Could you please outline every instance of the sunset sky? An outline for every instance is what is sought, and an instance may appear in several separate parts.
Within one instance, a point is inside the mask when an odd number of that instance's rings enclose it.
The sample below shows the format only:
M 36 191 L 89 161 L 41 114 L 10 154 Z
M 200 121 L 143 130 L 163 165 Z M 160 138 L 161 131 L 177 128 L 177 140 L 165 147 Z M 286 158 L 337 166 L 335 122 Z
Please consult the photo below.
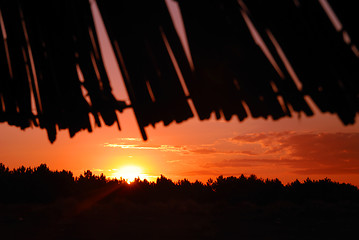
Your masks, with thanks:
M 192 181 L 197 179 L 202 181 L 222 175 L 227 176 L 245 174 L 254 174 L 262 178 L 279 178 L 284 184 L 297 179 L 302 180 L 306 178 L 319 179 L 327 177 L 340 182 L 347 182 L 359 186 L 359 116 L 355 125 L 345 127 L 335 115 L 319 113 L 312 103 L 315 116 L 310 118 L 304 116 L 282 119 L 278 121 L 248 118 L 243 123 L 234 118 L 230 122 L 214 120 L 214 115 L 211 120 L 200 122 L 197 117 L 180 124 L 174 123 L 167 127 L 162 124 L 146 128 L 149 140 L 144 142 L 141 138 L 132 110 L 128 109 L 118 116 L 123 131 L 118 131 L 117 126 L 109 127 L 95 128 L 93 133 L 81 132 L 71 139 L 67 131 L 60 131 L 54 144 L 49 142 L 45 131 L 35 128 L 22 131 L 15 127 L 11 127 L 4 123 L 0 124 L 0 161 L 12 169 L 20 166 L 33 167 L 45 162 L 52 170 L 71 170 L 76 176 L 88 169 L 97 174 L 102 173 L 109 177 L 120 177 L 118 172 L 122 167 L 131 165 L 142 169 L 141 178 L 153 180 L 161 174 L 174 180 L 186 178 Z M 128 100 L 122 84 L 120 74 L 115 64 L 101 23 L 97 22 L 103 52 L 116 97 L 122 100 Z

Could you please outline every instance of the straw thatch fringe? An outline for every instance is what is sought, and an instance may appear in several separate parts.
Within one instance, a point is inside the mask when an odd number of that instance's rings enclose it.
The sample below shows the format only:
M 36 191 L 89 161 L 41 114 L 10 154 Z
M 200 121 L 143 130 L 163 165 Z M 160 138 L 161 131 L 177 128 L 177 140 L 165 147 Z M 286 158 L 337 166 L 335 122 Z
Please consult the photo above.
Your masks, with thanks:
M 97 2 L 113 43 L 115 52 L 123 72 L 127 89 L 144 139 L 147 139 L 143 129 L 146 126 L 162 121 L 167 125 L 173 121 L 180 122 L 193 116 L 188 104 L 178 76 L 177 74 L 166 45 L 166 41 L 172 46 L 178 49 L 182 48 L 180 44 L 164 1 L 118 1 L 105 0 Z M 184 53 L 176 58 L 182 57 L 181 62 L 184 62 Z
M 213 111 L 219 119 L 222 115 L 228 120 L 235 116 L 242 120 L 249 116 L 278 119 L 296 112 L 302 112 L 309 116 L 313 114 L 305 99 L 308 95 L 322 112 L 336 113 L 345 124 L 354 123 L 355 116 L 359 109 L 359 72 L 357 43 L 359 43 L 355 2 L 328 0 L 344 27 L 335 28 L 323 6 L 326 1 L 288 0 L 269 1 L 263 0 L 178 0 L 185 26 L 193 62 L 192 68 L 177 34 L 164 0 L 149 1 L 145 0 L 127 1 L 98 0 L 98 6 L 108 31 L 143 138 L 147 138 L 144 128 L 162 121 L 167 125 L 174 121 L 181 122 L 193 116 L 187 100 L 191 98 L 200 119 L 208 119 Z M 119 124 L 116 113 L 127 106 L 114 98 L 102 58 L 90 6 L 88 0 L 67 0 L 57 1 L 35 0 L 0 0 L 1 19 L 0 46 L 0 121 L 24 128 L 34 125 L 46 129 L 51 142 L 55 141 L 57 129 L 68 129 L 71 137 L 84 128 L 92 132 L 89 114 L 93 115 L 97 126 L 101 125 L 101 118 L 106 125 Z M 182 76 L 189 92 L 187 97 L 181 82 Z
M 34 124 L 46 129 L 51 142 L 55 141 L 57 128 L 62 129 L 68 129 L 71 137 L 83 128 L 92 131 L 88 113 L 93 113 L 97 126 L 101 126 L 99 116 L 100 115 L 107 126 L 119 121 L 114 110 L 122 110 L 122 105 L 113 97 L 105 69 L 102 61 L 89 3 L 87 0 L 72 1 L 68 0 L 59 2 L 42 0 L 30 1 L 9 1 L 1 1 L 1 11 L 6 34 L 6 40 L 7 46 L 3 46 L 0 53 L 3 68 L 1 72 L 1 89 L 3 110 L 2 115 L 2 121 L 6 121 L 10 124 L 24 128 Z M 79 71 L 84 76 L 81 80 Z

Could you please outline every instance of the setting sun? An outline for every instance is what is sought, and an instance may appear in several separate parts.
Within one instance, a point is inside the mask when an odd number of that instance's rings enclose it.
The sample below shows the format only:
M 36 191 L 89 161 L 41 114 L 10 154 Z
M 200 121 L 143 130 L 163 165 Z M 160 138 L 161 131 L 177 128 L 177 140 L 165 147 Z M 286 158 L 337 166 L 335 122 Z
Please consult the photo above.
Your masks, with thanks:
M 116 171 L 112 176 L 114 178 L 120 179 L 121 178 L 125 180 L 129 183 L 132 182 L 137 178 L 143 179 L 146 178 L 147 174 L 144 174 L 142 168 L 138 166 L 130 165 L 128 166 L 124 166 L 117 170 Z

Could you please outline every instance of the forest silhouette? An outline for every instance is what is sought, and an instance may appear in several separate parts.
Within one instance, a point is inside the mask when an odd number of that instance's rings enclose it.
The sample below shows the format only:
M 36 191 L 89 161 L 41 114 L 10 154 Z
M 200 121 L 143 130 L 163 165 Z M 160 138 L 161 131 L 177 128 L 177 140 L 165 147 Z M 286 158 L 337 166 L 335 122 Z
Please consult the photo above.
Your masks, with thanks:
M 130 184 L 123 179 L 110 179 L 103 175 L 95 175 L 89 169 L 76 178 L 71 171 L 51 171 L 45 163 L 35 168 L 22 167 L 11 170 L 0 162 L 0 230 L 7 239 L 132 239 L 154 238 L 161 239 L 226 239 L 234 237 L 238 239 L 316 239 L 349 236 L 354 233 L 358 223 L 359 205 L 359 188 L 353 185 L 335 182 L 327 178 L 320 180 L 312 180 L 308 178 L 303 182 L 297 180 L 285 185 L 278 179 L 261 179 L 254 175 L 237 177 L 233 176 L 228 177 L 220 176 L 215 179 L 209 179 L 206 183 L 184 179 L 175 182 L 162 175 L 154 182 L 137 178 Z
M 240 177 L 227 177 L 219 176 L 216 180 L 210 179 L 205 183 L 199 181 L 191 182 L 187 179 L 183 179 L 176 182 L 162 175 L 154 182 L 150 182 L 146 179 L 142 180 L 137 178 L 129 184 L 125 179 L 111 179 L 102 174 L 97 176 L 89 170 L 75 178 L 71 171 L 51 171 L 45 163 L 33 168 L 24 166 L 11 170 L 0 162 L 0 185 L 2 194 L 0 202 L 5 203 L 49 203 L 58 199 L 67 197 L 84 198 L 96 192 L 109 192 L 105 199 L 118 198 L 124 198 L 136 201 L 168 201 L 172 199 L 190 199 L 202 202 L 224 201 L 230 203 L 236 203 L 246 201 L 257 204 L 267 204 L 271 202 L 282 200 L 297 202 L 311 200 L 334 202 L 350 200 L 359 201 L 359 191 L 357 187 L 351 184 L 335 182 L 327 178 L 320 180 L 312 180 L 308 178 L 303 182 L 295 181 L 285 185 L 278 179 L 262 179 L 253 174 L 247 177 L 242 174 Z

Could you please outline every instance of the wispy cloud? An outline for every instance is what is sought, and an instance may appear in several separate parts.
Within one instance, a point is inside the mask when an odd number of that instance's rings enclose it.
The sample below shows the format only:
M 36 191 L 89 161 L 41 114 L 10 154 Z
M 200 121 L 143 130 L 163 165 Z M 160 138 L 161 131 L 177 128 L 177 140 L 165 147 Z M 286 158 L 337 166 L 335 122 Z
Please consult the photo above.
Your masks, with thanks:
M 158 146 L 148 146 L 144 145 L 128 144 L 122 144 L 110 143 L 106 143 L 102 146 L 106 147 L 113 148 L 130 149 L 137 150 L 157 150 L 165 152 L 187 152 L 186 148 L 183 146 L 162 145 Z
M 287 166 L 291 164 L 293 160 L 286 159 L 282 159 L 260 158 L 237 158 L 233 159 L 227 159 L 209 163 L 205 164 L 204 166 L 209 168 L 214 167 L 219 167 L 223 168 L 230 167 L 251 167 L 251 168 L 255 167 L 259 167 L 271 165 L 276 165 L 277 167 L 282 166 Z
M 140 138 L 119 138 L 120 141 L 131 141 L 140 142 L 143 140 Z
M 212 154 L 219 153 L 219 151 L 217 149 L 213 148 L 200 148 L 196 149 L 191 149 L 190 151 L 191 153 L 200 154 Z
M 134 138 L 122 138 L 119 143 L 106 143 L 102 146 L 109 148 L 156 151 L 173 153 L 181 155 L 181 162 L 187 162 L 191 159 L 203 159 L 203 162 L 195 165 L 205 168 L 209 171 L 216 171 L 220 168 L 233 169 L 265 167 L 274 169 L 279 168 L 285 168 L 295 173 L 302 174 L 359 174 L 359 133 L 336 133 L 283 131 L 284 132 L 266 132 L 238 135 L 230 138 L 217 140 L 212 143 L 208 143 L 200 145 L 152 145 L 138 141 Z M 168 163 L 176 164 L 180 162 L 177 157 L 172 159 L 167 159 Z M 189 157 L 184 159 L 184 155 Z
M 169 160 L 165 162 L 169 163 L 176 163 L 182 161 L 180 160 Z
M 271 165 L 280 166 L 286 166 L 292 169 L 294 173 L 305 174 L 359 174 L 359 133 L 343 133 L 293 132 L 276 132 L 248 134 L 240 135 L 228 140 L 235 143 L 240 147 L 244 147 L 256 149 L 257 155 L 253 155 L 253 158 L 236 158 L 220 161 L 214 164 L 218 167 L 244 167 L 267 166 Z

